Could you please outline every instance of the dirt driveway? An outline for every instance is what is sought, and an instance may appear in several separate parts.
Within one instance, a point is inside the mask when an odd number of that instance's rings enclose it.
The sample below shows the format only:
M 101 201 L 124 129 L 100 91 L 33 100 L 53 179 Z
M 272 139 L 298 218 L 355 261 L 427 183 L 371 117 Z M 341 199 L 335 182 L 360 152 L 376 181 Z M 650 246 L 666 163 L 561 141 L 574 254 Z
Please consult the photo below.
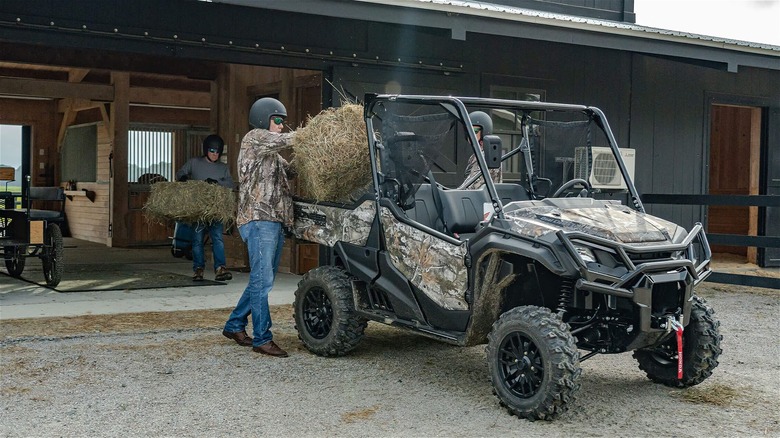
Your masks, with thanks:
M 699 290 L 722 322 L 723 354 L 712 377 L 697 387 L 679 391 L 649 382 L 629 354 L 598 356 L 583 363 L 582 389 L 570 410 L 554 422 L 530 422 L 507 415 L 492 394 L 483 346 L 460 349 L 393 328 L 371 323 L 363 342 L 352 355 L 341 358 L 321 358 L 308 353 L 296 338 L 289 305 L 273 308 L 275 340 L 292 353 L 288 359 L 262 357 L 223 338 L 219 330 L 229 310 L 134 314 L 0 321 L 0 385 L 2 418 L 0 436 L 12 436 L 373 436 L 780 436 L 780 340 L 780 291 L 710 284 Z

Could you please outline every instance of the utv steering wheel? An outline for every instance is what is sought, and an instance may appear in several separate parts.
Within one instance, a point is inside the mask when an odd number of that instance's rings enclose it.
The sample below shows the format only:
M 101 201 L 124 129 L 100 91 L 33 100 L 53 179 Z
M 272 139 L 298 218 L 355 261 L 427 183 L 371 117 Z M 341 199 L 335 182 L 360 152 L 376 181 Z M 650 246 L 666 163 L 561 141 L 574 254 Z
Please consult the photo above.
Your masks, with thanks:
M 589 193 L 592 189 L 591 184 L 587 181 L 583 179 L 579 178 L 575 178 L 566 182 L 562 186 L 557 189 L 551 197 L 555 198 L 558 197 L 565 192 L 573 187 L 574 185 L 579 184 L 583 185 Z

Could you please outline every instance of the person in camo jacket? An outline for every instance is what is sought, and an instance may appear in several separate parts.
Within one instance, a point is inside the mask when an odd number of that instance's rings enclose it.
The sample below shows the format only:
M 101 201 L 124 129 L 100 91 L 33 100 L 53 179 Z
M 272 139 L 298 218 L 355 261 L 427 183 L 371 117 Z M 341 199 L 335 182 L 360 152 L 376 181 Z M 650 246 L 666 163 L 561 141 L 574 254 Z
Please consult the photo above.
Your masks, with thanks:
M 288 162 L 278 153 L 292 146 L 294 132 L 281 133 L 287 113 L 283 104 L 276 99 L 265 97 L 256 101 L 250 109 L 249 122 L 253 129 L 244 136 L 238 157 L 239 196 L 237 215 L 238 231 L 247 245 L 251 272 L 248 284 L 224 326 L 223 335 L 243 346 L 252 346 L 254 352 L 279 357 L 287 357 L 288 353 L 275 343 L 270 329 L 272 324 L 267 296 L 273 285 L 278 268 L 284 241 L 284 227 L 293 227 L 293 206 L 288 176 L 292 172 Z M 250 313 L 252 317 L 253 338 L 247 335 L 246 328 Z

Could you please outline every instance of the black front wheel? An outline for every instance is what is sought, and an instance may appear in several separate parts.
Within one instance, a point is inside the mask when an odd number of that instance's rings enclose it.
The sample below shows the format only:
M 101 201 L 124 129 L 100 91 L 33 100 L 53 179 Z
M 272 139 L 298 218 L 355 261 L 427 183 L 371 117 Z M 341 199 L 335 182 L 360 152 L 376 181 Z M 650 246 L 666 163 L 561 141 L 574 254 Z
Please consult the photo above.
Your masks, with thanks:
M 689 387 L 700 383 L 710 376 L 718 364 L 718 358 L 722 351 L 720 344 L 722 337 L 719 331 L 720 322 L 714 317 L 714 310 L 705 304 L 705 300 L 694 295 L 689 323 L 683 332 L 683 361 L 682 378 L 678 380 L 678 362 L 676 337 L 672 335 L 666 342 L 652 348 L 637 350 L 633 353 L 633 357 L 637 360 L 640 370 L 644 371 L 652 381 L 673 387 Z
M 44 250 L 41 256 L 44 276 L 46 283 L 49 287 L 56 287 L 60 282 L 64 271 L 63 256 L 63 239 L 61 231 L 58 225 L 49 223 L 46 229 Z
M 332 266 L 323 266 L 311 270 L 303 276 L 295 293 L 294 312 L 295 326 L 302 341 L 308 350 L 320 356 L 342 356 L 355 348 L 362 338 L 367 324 L 366 319 L 355 314 L 352 292 L 349 275 L 342 270 Z
M 6 267 L 10 275 L 16 278 L 20 277 L 24 271 L 26 258 L 25 257 L 27 250 L 27 246 L 6 246 L 4 249 Z
M 534 306 L 521 306 L 505 312 L 494 324 L 488 338 L 487 352 L 488 368 L 495 393 L 503 405 L 514 415 L 531 420 L 550 420 L 567 410 L 580 386 L 578 382 L 581 371 L 575 340 L 567 325 L 548 309 Z

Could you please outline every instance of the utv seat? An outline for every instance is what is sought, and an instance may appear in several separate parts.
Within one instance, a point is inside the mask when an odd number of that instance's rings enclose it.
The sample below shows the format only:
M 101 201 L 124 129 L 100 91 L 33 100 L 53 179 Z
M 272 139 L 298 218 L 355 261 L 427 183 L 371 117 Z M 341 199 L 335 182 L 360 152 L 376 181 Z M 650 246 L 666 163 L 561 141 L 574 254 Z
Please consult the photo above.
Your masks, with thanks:
M 505 205 L 511 202 L 532 200 L 527 190 L 522 185 L 514 183 L 499 183 L 495 185 L 497 193 L 503 205 Z
M 442 219 L 440 217 L 434 201 L 430 184 L 425 183 L 420 185 L 415 194 L 414 206 L 406 212 L 408 218 L 428 227 L 441 232 L 445 232 L 444 227 L 445 222 L 449 233 L 456 233 L 462 237 L 475 232 L 478 225 L 483 219 L 483 204 L 491 202 L 485 187 L 479 190 L 458 189 L 440 190 L 442 201 Z M 502 183 L 494 185 L 503 204 L 516 201 L 530 200 L 529 194 L 522 185 L 511 183 Z
M 434 203 L 432 194 L 430 184 L 421 184 L 415 193 L 415 198 L 413 207 L 406 211 L 407 217 L 412 220 L 433 229 L 439 231 L 443 231 L 442 223 L 439 219 L 439 216 Z M 437 221 L 439 224 L 437 227 Z
M 440 190 L 442 205 L 441 217 L 435 205 L 430 184 L 421 184 L 415 193 L 414 207 L 406 211 L 408 218 L 428 227 L 441 232 L 445 232 L 444 224 L 449 234 L 466 234 L 475 232 L 477 226 L 483 217 L 483 204 L 490 201 L 486 191 L 480 190 Z

